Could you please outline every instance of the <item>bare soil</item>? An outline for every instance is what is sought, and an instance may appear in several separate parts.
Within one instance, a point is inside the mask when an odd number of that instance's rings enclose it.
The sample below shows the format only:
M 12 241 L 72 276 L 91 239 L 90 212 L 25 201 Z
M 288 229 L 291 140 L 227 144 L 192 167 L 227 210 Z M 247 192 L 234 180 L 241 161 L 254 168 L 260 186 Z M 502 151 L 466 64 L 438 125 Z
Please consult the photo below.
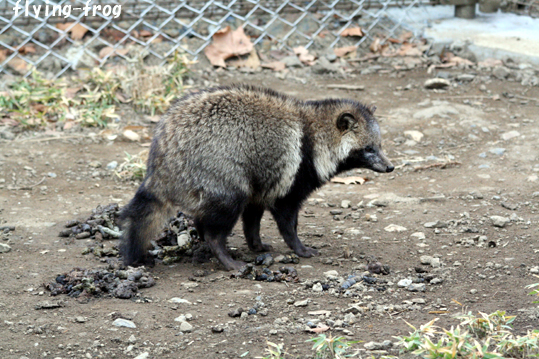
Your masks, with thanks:
M 98 140 L 100 136 L 46 140 L 46 135 L 0 142 L 0 207 L 0 227 L 14 225 L 16 230 L 3 234 L 0 241 L 13 249 L 0 255 L 0 358 L 131 358 L 146 352 L 149 358 L 230 358 L 263 356 L 267 341 L 283 343 L 292 357 L 307 358 L 312 354 L 306 322 L 329 323 L 331 335 L 344 335 L 350 340 L 381 341 L 410 332 L 405 320 L 417 327 L 439 316 L 441 326 L 456 325 L 453 315 L 468 311 L 489 313 L 499 309 L 518 316 L 514 324 L 517 334 L 536 327 L 539 311 L 524 286 L 538 281 L 529 270 L 538 264 L 539 206 L 539 102 L 503 96 L 502 92 L 538 99 L 539 89 L 522 87 L 519 83 L 488 79 L 488 73 L 479 74 L 472 83 L 458 83 L 446 91 L 425 90 L 422 83 L 431 76 L 421 69 L 401 75 L 382 73 L 337 79 L 311 75 L 305 80 L 292 77 L 282 81 L 269 72 L 254 74 L 220 73 L 210 80 L 221 84 L 239 81 L 261 84 L 301 98 L 350 97 L 366 103 L 377 103 L 385 150 L 398 168 L 385 176 L 366 171 L 349 173 L 369 178 L 365 185 L 329 183 L 312 195 L 300 214 L 299 231 L 302 242 L 320 249 L 320 256 L 292 264 L 301 279 L 298 283 L 262 282 L 230 277 L 216 262 L 159 264 L 150 270 L 157 285 L 140 291 L 139 296 L 129 300 L 107 297 L 92 298 L 87 304 L 65 295 L 51 297 L 42 285 L 76 267 L 94 269 L 107 266 L 104 259 L 81 253 L 92 240 L 75 240 L 57 237 L 67 220 L 88 217 L 94 207 L 114 202 L 125 205 L 134 194 L 138 183 L 121 182 L 104 166 L 112 160 L 122 162 L 126 152 L 134 155 L 143 149 L 138 143 Z M 374 259 L 390 267 L 390 275 L 370 275 L 388 282 L 380 286 L 363 285 L 345 295 L 336 283 L 330 290 L 315 292 L 310 287 L 314 282 L 328 283 L 324 272 L 334 270 L 345 279 L 352 273 L 363 274 L 365 265 Z M 274 246 L 273 255 L 290 253 L 270 216 L 265 214 L 262 227 L 263 239 Z M 412 292 L 396 284 L 407 276 L 421 283 L 416 266 L 442 281 L 436 285 L 424 280 L 425 292 Z M 233 318 L 227 314 L 238 307 L 248 310 L 261 300 L 268 314 Z M 248 254 L 239 223 L 228 244 Z M 175 318 L 190 313 L 193 330 L 184 334 Z M 329 89 L 326 84 L 365 85 L 365 91 Z M 406 142 L 404 131 L 417 130 L 425 135 L 419 143 Z M 421 264 L 419 257 L 426 255 L 441 259 L 441 268 Z M 136 329 L 112 326 L 118 316 L 135 322 Z M 351 323 L 343 319 L 352 305 L 362 308 Z M 512 218 L 503 228 L 493 226 L 491 216 Z M 45 300 L 62 303 L 60 308 L 34 309 Z M 407 228 L 401 232 L 389 232 L 384 229 L 392 223 Z M 443 221 L 442 228 L 425 228 L 425 222 Z M 519 136 L 504 141 L 501 134 L 518 130 Z M 191 304 L 169 303 L 172 297 L 187 299 Z M 307 307 L 298 307 L 292 303 L 310 298 Z M 326 317 L 307 313 L 320 310 L 331 311 Z M 208 270 L 207 276 L 194 277 L 195 271 Z M 343 200 L 350 200 L 352 208 L 340 208 Z M 503 154 L 490 153 L 490 149 L 504 148 Z M 100 168 L 89 167 L 92 161 L 100 161 Z M 423 231 L 425 239 L 410 236 Z M 225 330 L 214 334 L 213 326 Z M 488 98 L 498 93 L 499 101 Z M 341 209 L 342 215 L 329 213 Z

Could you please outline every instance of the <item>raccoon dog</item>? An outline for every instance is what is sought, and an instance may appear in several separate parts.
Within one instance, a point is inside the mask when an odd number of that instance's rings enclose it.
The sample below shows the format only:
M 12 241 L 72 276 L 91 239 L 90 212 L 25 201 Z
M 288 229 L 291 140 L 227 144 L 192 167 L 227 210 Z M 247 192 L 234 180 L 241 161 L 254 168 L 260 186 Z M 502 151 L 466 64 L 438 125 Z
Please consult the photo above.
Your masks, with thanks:
M 244 263 L 233 260 L 226 248 L 226 240 L 238 219 L 242 216 L 244 233 L 249 250 L 258 252 L 267 251 L 272 248 L 260 240 L 260 222 L 265 209 L 271 212 L 287 245 L 300 257 L 310 257 L 317 254 L 316 250 L 303 245 L 297 235 L 298 212 L 309 194 L 340 172 L 356 168 L 365 168 L 380 172 L 392 172 L 394 167 L 382 151 L 379 125 L 373 115 L 375 108 L 350 99 L 331 99 L 316 101 L 304 101 L 264 88 L 242 85 L 210 89 L 185 96 L 173 104 L 157 125 L 147 164 L 147 174 L 134 197 L 122 212 L 121 219 L 124 232 L 121 242 L 121 252 L 126 265 L 147 264 L 153 262 L 148 252 L 150 243 L 177 207 L 193 218 L 198 232 L 227 270 L 239 269 Z

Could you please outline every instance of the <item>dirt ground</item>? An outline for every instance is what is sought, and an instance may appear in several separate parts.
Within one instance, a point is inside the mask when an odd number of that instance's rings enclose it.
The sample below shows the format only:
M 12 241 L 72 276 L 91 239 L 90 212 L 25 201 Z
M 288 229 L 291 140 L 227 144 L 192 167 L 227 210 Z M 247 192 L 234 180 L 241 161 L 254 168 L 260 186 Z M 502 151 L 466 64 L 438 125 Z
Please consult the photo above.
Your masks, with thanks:
M 105 166 L 112 161 L 122 162 L 126 152 L 134 155 L 143 149 L 139 143 L 99 140 L 97 136 L 46 140 L 47 135 L 0 142 L 0 227 L 15 226 L 15 231 L 4 230 L 0 242 L 11 246 L 11 251 L 0 254 L 0 358 L 230 358 L 263 356 L 267 341 L 283 343 L 292 357 L 306 358 L 312 355 L 308 322 L 328 324 L 332 335 L 343 335 L 350 340 L 382 342 L 410 332 L 405 320 L 417 327 L 439 316 L 441 326 L 457 324 L 453 316 L 466 311 L 490 313 L 501 309 L 518 316 L 514 324 L 517 335 L 538 326 L 539 311 L 524 286 L 537 281 L 539 221 L 539 87 L 529 88 L 514 82 L 495 80 L 480 72 L 472 82 L 455 82 L 448 91 L 426 90 L 422 83 L 431 76 L 423 69 L 396 76 L 396 72 L 348 76 L 345 80 L 321 76 L 279 79 L 271 73 L 246 74 L 222 72 L 210 80 L 222 84 L 241 81 L 264 85 L 301 98 L 350 97 L 366 103 L 376 103 L 385 150 L 396 166 L 394 173 L 380 175 L 372 172 L 349 173 L 369 178 L 365 185 L 329 183 L 313 194 L 300 213 L 299 232 L 303 242 L 319 249 L 320 256 L 294 263 L 300 279 L 298 283 L 264 282 L 233 278 L 216 263 L 157 265 L 150 270 L 157 284 L 130 300 L 107 297 L 93 298 L 86 304 L 65 295 L 51 297 L 42 285 L 76 267 L 91 269 L 107 266 L 102 259 L 81 253 L 92 239 L 73 240 L 57 237 L 67 220 L 87 217 L 96 206 L 116 202 L 123 206 L 134 194 L 137 184 L 117 180 Z M 365 272 L 365 265 L 374 260 L 390 267 L 390 275 L 368 274 L 381 280 L 379 286 L 359 285 L 347 292 L 340 291 L 338 284 L 329 290 L 314 291 L 313 283 L 327 283 L 335 270 L 341 278 Z M 274 246 L 273 255 L 290 253 L 268 213 L 262 223 L 263 239 Z M 229 241 L 229 246 L 248 252 L 239 223 Z M 227 313 L 240 307 L 247 310 L 256 305 L 265 313 L 232 318 Z M 191 314 L 192 331 L 182 332 L 176 317 Z M 365 85 L 364 92 L 327 88 L 328 84 Z M 35 310 L 35 306 L 45 300 L 62 302 L 61 308 Z M 133 321 L 137 328 L 116 327 L 111 324 L 117 316 Z M 418 293 L 397 285 L 405 278 L 414 280 Z M 425 137 L 413 142 L 403 133 L 410 130 L 420 131 Z M 494 226 L 492 216 L 501 216 L 504 227 Z M 168 302 L 174 296 L 188 300 L 192 304 Z M 200 268 L 210 273 L 202 277 L 192 277 Z M 405 230 L 390 232 L 391 225 L 403 226 Z M 329 314 L 308 314 L 325 309 Z M 448 70 L 456 76 L 463 71 Z M 223 332 L 211 331 L 218 326 Z

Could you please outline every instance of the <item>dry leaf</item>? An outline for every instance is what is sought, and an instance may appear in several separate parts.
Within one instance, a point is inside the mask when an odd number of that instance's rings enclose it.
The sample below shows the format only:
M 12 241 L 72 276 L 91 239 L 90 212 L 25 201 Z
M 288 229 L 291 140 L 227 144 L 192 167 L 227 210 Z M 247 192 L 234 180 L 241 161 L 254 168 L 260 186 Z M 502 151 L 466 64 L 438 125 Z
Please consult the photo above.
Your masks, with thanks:
M 21 58 L 15 57 L 8 62 L 8 66 L 9 66 L 16 71 L 22 74 L 23 72 L 24 74 L 27 70 L 27 65 L 26 61 Z
M 308 50 L 304 47 L 302 46 L 298 46 L 300 47 L 293 48 L 294 53 L 298 56 L 299 60 L 303 63 L 310 66 L 314 65 L 315 56 L 311 54 L 309 54 Z
M 226 66 L 225 60 L 235 56 L 244 55 L 250 53 L 253 49 L 253 45 L 248 36 L 246 36 L 242 27 L 240 27 L 234 31 L 232 31 L 229 25 L 223 29 L 216 32 L 213 36 L 213 42 L 204 49 L 204 53 L 213 66 L 227 67 Z
M 123 39 L 126 35 L 125 33 L 119 30 L 106 28 L 108 29 L 106 29 L 103 30 L 103 34 L 108 37 L 112 38 L 115 41 L 113 42 L 118 42 Z M 137 38 L 138 38 L 138 36 L 134 36 Z
M 88 29 L 79 23 L 78 23 L 71 28 L 69 28 L 73 25 L 73 21 L 68 23 L 60 23 L 56 24 L 56 26 L 59 30 L 66 31 L 71 34 L 71 38 L 74 40 L 81 40 L 84 36 L 88 30 Z
M 318 334 L 321 333 L 328 331 L 330 328 L 328 326 L 322 325 L 322 327 L 310 328 L 307 330 L 310 332 Z
M 67 88 L 65 94 L 66 98 L 70 99 L 74 98 L 76 94 L 82 87 L 77 87 L 73 88 Z
M 23 46 L 19 49 L 19 53 L 23 54 L 34 53 L 36 52 L 34 45 L 30 44 L 28 44 Z
M 360 27 L 355 27 L 353 28 L 348 28 L 342 31 L 340 35 L 340 36 L 344 37 L 351 36 L 355 36 L 362 37 L 365 35 Z
M 372 52 L 375 53 L 379 52 L 381 49 L 382 48 L 380 42 L 381 42 L 379 38 L 375 38 L 369 47 Z
M 8 50 L 7 49 L 4 49 L 0 50 L 0 63 L 1 63 L 6 59 L 8 54 Z
M 335 48 L 334 51 L 335 55 L 339 57 L 342 57 L 356 50 L 357 48 L 357 46 L 347 46 L 345 47 Z
M 281 71 L 285 69 L 286 67 L 285 63 L 279 61 L 275 61 L 273 62 L 263 63 L 262 62 L 261 67 L 271 69 L 274 71 Z
M 136 142 L 140 141 L 140 135 L 133 131 L 128 129 L 129 130 L 124 130 L 122 134 L 123 134 L 123 136 L 131 141 Z
M 38 112 L 40 112 L 42 113 L 46 111 L 47 107 L 46 105 L 42 104 L 34 104 L 30 106 L 33 108 L 32 109 Z
M 398 56 L 420 56 L 424 53 L 423 52 L 413 44 L 406 43 L 401 46 L 397 53 Z
M 149 37 L 153 35 L 150 31 L 146 30 L 142 30 L 139 32 L 139 36 L 142 37 Z
M 366 181 L 366 179 L 362 177 L 358 176 L 353 176 L 349 177 L 343 177 L 345 178 L 339 177 L 335 177 L 331 179 L 331 182 L 336 183 L 347 184 L 364 184 Z
M 100 50 L 99 55 L 100 59 L 108 56 L 113 57 L 117 55 L 121 55 L 124 56 L 129 52 L 129 48 L 117 49 L 112 48 L 114 47 L 107 46 Z
M 246 67 L 254 69 L 260 67 L 260 60 L 255 49 L 252 50 L 247 57 L 243 57 L 235 59 L 229 61 L 229 65 L 237 67 Z

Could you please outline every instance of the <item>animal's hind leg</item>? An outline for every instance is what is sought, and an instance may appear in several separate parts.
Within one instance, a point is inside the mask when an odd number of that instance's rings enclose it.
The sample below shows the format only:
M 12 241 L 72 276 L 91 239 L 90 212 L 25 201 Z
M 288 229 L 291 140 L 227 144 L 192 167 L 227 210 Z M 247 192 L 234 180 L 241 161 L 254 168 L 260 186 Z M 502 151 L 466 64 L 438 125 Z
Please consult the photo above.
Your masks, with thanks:
M 257 252 L 261 252 L 268 251 L 272 250 L 272 246 L 268 244 L 262 242 L 260 236 L 260 224 L 264 211 L 264 207 L 259 205 L 253 204 L 248 204 L 245 208 L 242 215 L 243 227 L 244 233 L 246 240 L 248 246 L 251 251 Z
M 226 248 L 227 237 L 231 232 L 243 209 L 245 200 L 236 198 L 228 198 L 226 199 L 215 200 L 209 203 L 203 217 L 196 218 L 197 228 L 210 248 L 213 254 L 223 265 L 228 270 L 237 270 L 246 264 L 240 261 L 235 261 L 228 252 Z
M 299 239 L 297 233 L 297 227 L 299 207 L 294 206 L 284 203 L 278 203 L 270 210 L 286 243 L 299 257 L 311 257 L 317 255 L 318 253 L 315 249 L 304 246 Z

